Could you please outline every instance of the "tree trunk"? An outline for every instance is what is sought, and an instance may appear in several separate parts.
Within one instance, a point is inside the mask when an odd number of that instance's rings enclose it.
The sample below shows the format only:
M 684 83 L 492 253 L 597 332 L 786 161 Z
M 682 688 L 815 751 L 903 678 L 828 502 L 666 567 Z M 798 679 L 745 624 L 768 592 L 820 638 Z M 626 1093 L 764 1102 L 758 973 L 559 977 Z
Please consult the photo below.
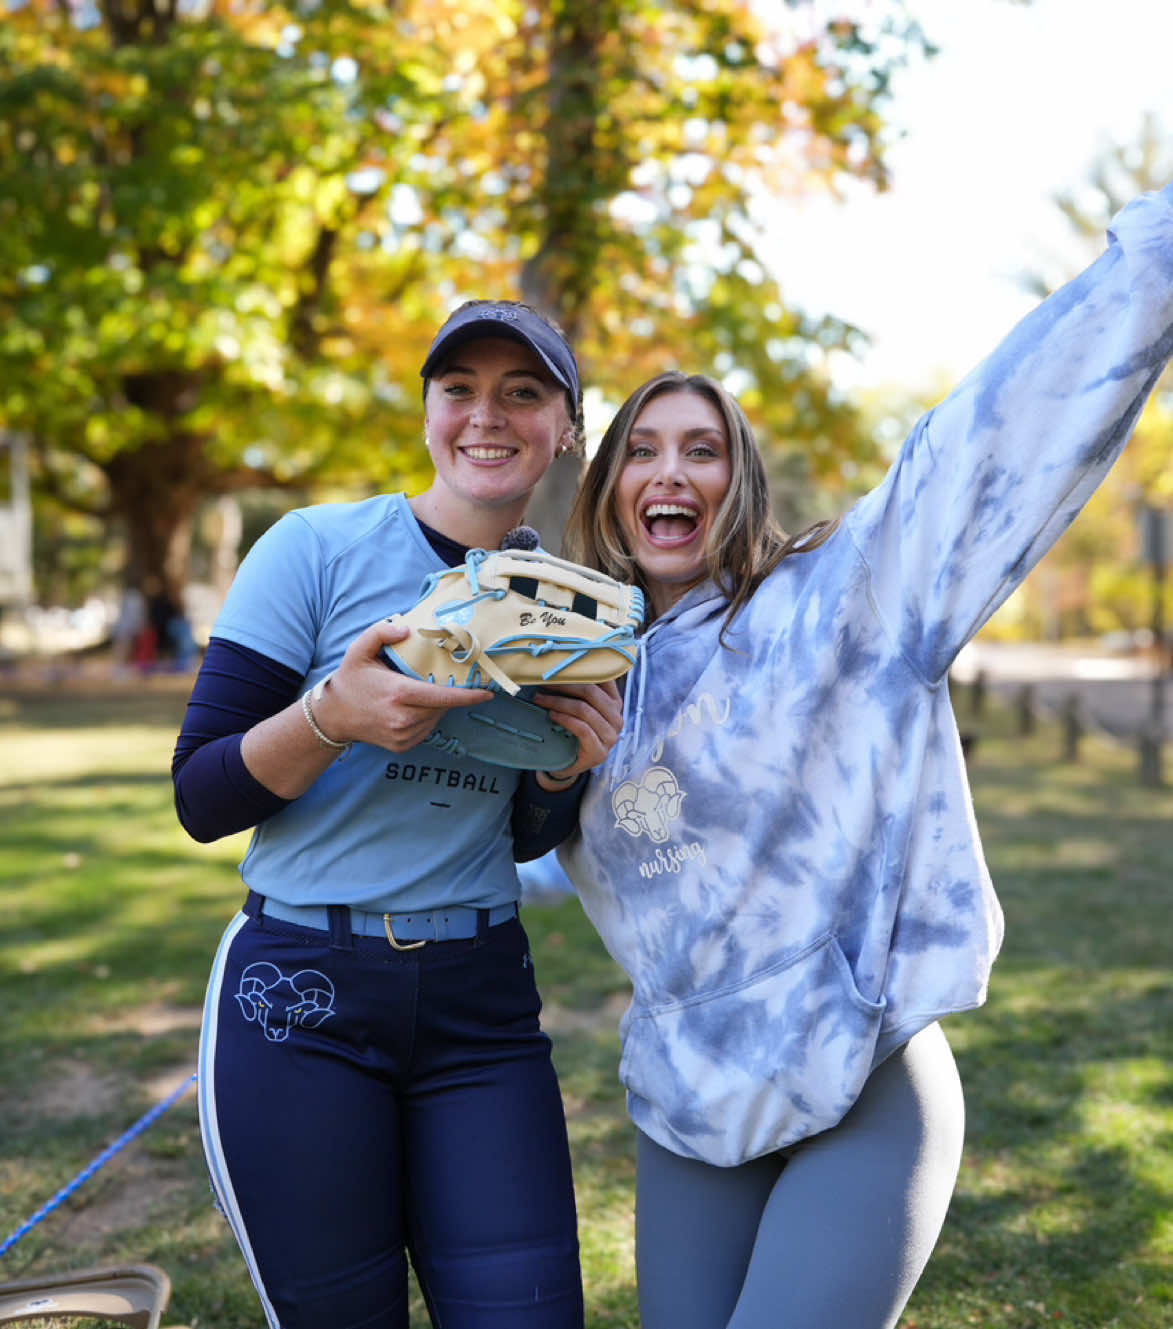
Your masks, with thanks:
M 213 473 L 204 456 L 202 440 L 187 434 L 114 456 L 104 468 L 110 488 L 111 514 L 125 528 L 127 551 L 126 584 L 142 588 L 153 579 L 175 604 L 181 605 L 187 579 L 194 519 L 200 504 L 212 488 Z
M 547 159 L 544 188 L 546 229 L 540 249 L 523 265 L 522 292 L 525 300 L 559 322 L 573 347 L 579 339 L 583 315 L 592 291 L 599 249 L 594 214 L 596 194 L 582 185 L 599 177 L 596 168 L 600 46 L 607 20 L 606 5 L 553 4 L 550 65 L 547 82 L 548 111 L 545 128 Z M 583 470 L 577 459 L 567 457 L 552 466 L 540 484 L 529 507 L 526 520 L 540 532 L 545 547 L 557 553 Z
M 567 521 L 575 498 L 582 473 L 582 463 L 577 457 L 569 456 L 557 460 L 540 482 L 527 508 L 526 523 L 538 531 L 544 548 L 555 554 L 560 553 Z

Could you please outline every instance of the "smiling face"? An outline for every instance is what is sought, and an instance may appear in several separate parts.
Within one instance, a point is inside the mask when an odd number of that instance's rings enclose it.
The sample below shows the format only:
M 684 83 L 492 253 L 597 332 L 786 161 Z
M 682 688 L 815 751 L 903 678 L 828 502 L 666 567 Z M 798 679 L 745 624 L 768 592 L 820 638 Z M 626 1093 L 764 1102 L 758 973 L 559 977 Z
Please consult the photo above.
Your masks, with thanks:
M 551 464 L 560 443 L 568 443 L 574 436 L 563 387 L 554 380 L 536 355 L 521 343 L 505 338 L 483 338 L 460 345 L 426 385 L 425 420 L 429 447 L 436 473 L 432 486 L 411 504 L 421 518 L 463 544 L 488 541 L 499 526 L 501 535 L 520 520 L 534 488 Z
M 614 492 L 615 511 L 627 548 L 644 576 L 657 617 L 706 575 L 709 536 L 732 479 L 729 441 L 722 415 L 708 399 L 688 389 L 666 391 L 648 401 L 633 422 Z

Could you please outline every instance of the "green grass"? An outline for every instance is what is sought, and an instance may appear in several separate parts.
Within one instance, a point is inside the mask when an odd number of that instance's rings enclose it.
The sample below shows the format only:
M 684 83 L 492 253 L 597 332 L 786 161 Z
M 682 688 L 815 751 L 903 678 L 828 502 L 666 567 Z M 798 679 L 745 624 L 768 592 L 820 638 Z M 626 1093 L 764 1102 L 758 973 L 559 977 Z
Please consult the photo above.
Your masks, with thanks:
M 1060 736 L 1047 726 L 1023 738 L 1000 711 L 984 721 L 972 772 L 979 821 L 1007 919 L 1007 939 L 986 1008 L 947 1022 L 966 1088 L 969 1127 L 962 1175 L 941 1242 L 902 1323 L 905 1329 L 1042 1329 L 1162 1329 L 1173 1324 L 1173 1008 L 1169 912 L 1173 864 L 1173 791 L 1141 788 L 1134 753 L 1088 741 L 1079 764 L 1059 765 Z M 245 838 L 197 847 L 176 826 L 166 772 L 183 698 L 148 690 L 105 697 L 0 695 L 0 1067 L 0 1241 L 193 1069 L 200 1002 L 212 951 L 242 892 L 235 869 Z M 264 1324 L 234 1245 L 211 1205 L 198 1142 L 194 1098 L 190 1093 L 33 1230 L 0 1263 L 0 1280 L 117 1261 L 154 1261 L 175 1283 L 168 1323 L 220 1329 L 258 1329 Z M 573 901 L 528 909 L 527 923 L 555 1040 L 575 1158 L 590 1325 L 636 1327 L 632 1241 L 633 1145 L 616 1080 L 616 1021 L 627 988 Z

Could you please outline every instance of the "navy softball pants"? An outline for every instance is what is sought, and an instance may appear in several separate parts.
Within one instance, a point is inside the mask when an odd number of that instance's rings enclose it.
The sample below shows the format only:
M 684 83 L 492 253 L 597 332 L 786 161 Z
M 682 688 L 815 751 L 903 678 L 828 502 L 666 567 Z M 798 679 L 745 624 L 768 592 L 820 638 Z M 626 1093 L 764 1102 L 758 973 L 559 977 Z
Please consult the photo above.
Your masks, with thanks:
M 224 933 L 209 984 L 201 1039 L 199 1085 L 201 1131 L 214 1191 L 241 1247 L 271 1329 L 407 1329 L 409 1257 L 437 1329 L 581 1329 L 583 1314 L 575 1210 L 564 1114 L 547 1038 L 539 1029 L 539 1002 L 526 935 L 518 919 L 483 930 L 477 939 L 436 942 L 402 953 L 377 937 L 351 936 L 347 910 L 334 909 L 329 932 L 241 913 Z

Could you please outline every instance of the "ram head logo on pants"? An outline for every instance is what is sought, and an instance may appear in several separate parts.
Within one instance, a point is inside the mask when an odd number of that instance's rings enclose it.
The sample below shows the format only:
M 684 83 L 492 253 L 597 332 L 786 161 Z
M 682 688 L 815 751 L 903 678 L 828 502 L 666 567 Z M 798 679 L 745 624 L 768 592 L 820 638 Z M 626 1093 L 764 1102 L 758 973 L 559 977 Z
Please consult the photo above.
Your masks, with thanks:
M 334 986 L 327 976 L 314 969 L 301 969 L 288 978 L 277 966 L 267 962 L 254 962 L 246 967 L 242 973 L 238 990 L 235 995 L 246 1021 L 260 1023 L 267 1040 L 276 1042 L 286 1040 L 295 1025 L 313 1029 L 333 1013 Z

